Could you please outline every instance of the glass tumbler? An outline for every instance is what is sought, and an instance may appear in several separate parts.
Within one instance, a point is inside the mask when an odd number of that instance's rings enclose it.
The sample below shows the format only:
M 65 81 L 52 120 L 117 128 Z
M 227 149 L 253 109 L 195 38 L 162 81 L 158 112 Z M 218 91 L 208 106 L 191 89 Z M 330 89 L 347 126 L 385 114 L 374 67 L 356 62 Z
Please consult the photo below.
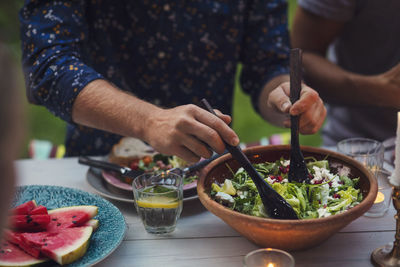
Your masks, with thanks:
M 168 172 L 156 173 L 145 173 L 135 178 L 132 184 L 135 206 L 145 228 L 148 233 L 159 234 L 166 234 L 175 230 L 177 221 L 181 213 L 183 204 L 183 180 L 182 176 L 166 171 Z
M 387 177 L 382 177 L 381 172 L 383 168 L 384 156 L 384 148 L 382 143 L 376 140 L 365 138 L 349 138 L 338 142 L 337 146 L 337 150 L 342 153 L 353 158 L 360 162 L 371 171 L 374 176 L 377 180 L 378 184 L 378 194 L 376 199 L 371 209 L 366 212 L 363 216 L 372 217 L 379 217 L 384 215 L 388 208 L 390 202 L 384 200 L 387 193 L 388 187 Z

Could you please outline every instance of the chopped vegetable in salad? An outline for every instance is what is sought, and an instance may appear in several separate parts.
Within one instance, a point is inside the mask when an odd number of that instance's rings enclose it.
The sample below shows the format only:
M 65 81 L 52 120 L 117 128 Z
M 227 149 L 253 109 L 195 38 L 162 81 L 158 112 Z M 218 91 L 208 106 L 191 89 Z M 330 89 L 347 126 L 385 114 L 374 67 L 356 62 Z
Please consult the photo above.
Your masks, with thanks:
M 170 156 L 162 154 L 157 154 L 152 157 L 150 156 L 146 156 L 140 159 L 136 159 L 131 162 L 129 167 L 133 170 L 140 170 L 146 172 L 160 172 L 168 170 L 172 168 L 183 168 L 189 165 L 188 163 L 182 159 L 176 156 Z M 193 182 L 198 179 L 198 176 L 194 173 L 184 176 L 184 185 L 189 184 Z M 130 183 L 133 181 L 128 181 L 126 182 Z
M 325 217 L 343 212 L 360 203 L 362 199 L 362 194 L 358 188 L 359 178 L 349 178 L 348 176 L 335 174 L 330 171 L 328 161 L 323 159 L 319 161 L 314 159 L 306 164 L 310 174 L 310 184 L 293 182 L 288 183 L 289 160 L 280 159 L 275 162 L 254 164 L 257 171 L 264 177 L 266 182 L 290 204 L 297 214 L 300 219 L 320 218 Z M 236 211 L 246 214 L 261 217 L 268 217 L 255 185 L 247 173 L 243 168 L 239 168 L 232 179 L 226 179 L 223 184 L 212 183 L 211 195 L 214 200 Z

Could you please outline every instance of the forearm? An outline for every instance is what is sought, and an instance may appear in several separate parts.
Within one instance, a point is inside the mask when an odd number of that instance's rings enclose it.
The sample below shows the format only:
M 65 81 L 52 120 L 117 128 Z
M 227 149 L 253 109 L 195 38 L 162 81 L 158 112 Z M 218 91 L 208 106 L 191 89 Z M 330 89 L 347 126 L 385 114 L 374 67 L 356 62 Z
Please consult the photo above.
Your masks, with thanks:
M 268 99 L 272 90 L 273 90 L 279 86 L 283 83 L 289 81 L 289 75 L 280 75 L 270 80 L 264 87 L 260 94 L 258 102 L 258 106 L 261 116 L 267 121 L 277 126 L 283 127 L 283 121 L 287 118 L 287 114 L 283 113 L 275 107 L 268 104 Z
M 126 136 L 136 137 L 140 139 L 146 139 L 144 135 L 144 130 L 146 126 L 146 120 L 149 114 L 160 109 L 152 104 L 143 101 L 132 95 L 120 90 L 105 80 L 95 80 L 90 83 L 80 92 L 73 105 L 72 114 L 72 118 L 75 123 L 91 127 Z
M 317 90 L 323 99 L 327 102 L 343 105 L 362 106 L 369 106 L 394 107 L 398 106 L 398 102 L 397 97 L 392 97 L 397 94 L 390 85 L 385 86 L 384 82 L 379 75 L 372 76 L 360 75 L 347 71 L 332 63 L 322 56 L 318 54 L 306 51 L 303 55 L 303 65 L 305 69 L 305 79 L 310 86 Z

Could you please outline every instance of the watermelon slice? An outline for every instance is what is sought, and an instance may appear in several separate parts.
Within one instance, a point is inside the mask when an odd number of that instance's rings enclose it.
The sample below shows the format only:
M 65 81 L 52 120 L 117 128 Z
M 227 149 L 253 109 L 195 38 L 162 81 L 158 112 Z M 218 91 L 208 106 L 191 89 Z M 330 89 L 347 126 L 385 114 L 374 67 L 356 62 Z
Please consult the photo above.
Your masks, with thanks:
M 39 205 L 29 212 L 30 215 L 48 214 L 47 208 L 45 206 Z
M 8 241 L 18 246 L 24 251 L 30 255 L 36 258 L 40 258 L 41 254 L 39 249 L 32 247 L 23 242 L 21 238 L 21 232 L 16 232 L 8 230 L 5 230 L 4 232 L 4 236 L 6 239 Z
M 83 225 L 96 215 L 98 211 L 98 206 L 83 205 L 81 206 L 73 206 L 60 208 L 47 211 L 50 216 L 50 222 L 47 226 L 47 231 L 52 232 L 57 231 L 61 229 L 79 226 Z
M 37 259 L 27 254 L 19 248 L 16 246 L 7 241 L 1 240 L 0 243 L 0 266 L 34 266 L 42 263 L 48 260 L 49 259 L 40 258 L 42 259 Z
M 12 228 L 22 231 L 37 231 L 46 229 L 46 226 L 49 224 L 50 220 L 50 216 L 46 214 L 39 214 L 37 215 L 17 215 L 9 216 L 9 222 Z
M 93 229 L 93 231 L 97 230 L 97 229 L 99 226 L 99 220 L 95 219 L 92 219 L 88 221 L 82 226 L 91 226 Z
M 36 248 L 40 250 L 42 254 L 52 259 L 61 265 L 70 263 L 80 258 L 85 254 L 89 244 L 89 240 L 93 230 L 92 226 L 83 226 L 81 227 L 76 227 L 60 229 L 58 232 L 47 232 L 25 233 L 21 233 L 21 239 L 28 245 Z
M 33 209 L 37 207 L 36 201 L 35 200 L 31 200 L 31 201 L 26 202 L 18 206 L 11 210 L 11 213 L 15 215 L 24 215 L 29 214 L 29 212 L 33 210 Z

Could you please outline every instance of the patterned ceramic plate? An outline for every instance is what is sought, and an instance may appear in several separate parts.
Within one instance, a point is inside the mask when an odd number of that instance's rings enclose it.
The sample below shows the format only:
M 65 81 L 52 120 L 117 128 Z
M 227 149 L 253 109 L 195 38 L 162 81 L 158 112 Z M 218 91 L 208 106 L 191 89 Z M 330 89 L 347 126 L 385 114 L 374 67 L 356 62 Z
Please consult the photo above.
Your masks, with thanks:
M 105 258 L 115 250 L 121 243 L 124 237 L 127 228 L 124 217 L 118 209 L 108 201 L 96 195 L 76 189 L 57 186 L 32 185 L 28 186 L 16 187 L 14 206 L 21 204 L 30 200 L 35 199 L 38 205 L 44 205 L 49 209 L 53 209 L 61 207 L 76 205 L 94 205 L 98 207 L 98 215 L 94 218 L 99 220 L 99 228 L 93 234 L 91 238 L 89 247 L 85 255 L 80 260 L 65 266 L 87 266 L 96 264 Z

